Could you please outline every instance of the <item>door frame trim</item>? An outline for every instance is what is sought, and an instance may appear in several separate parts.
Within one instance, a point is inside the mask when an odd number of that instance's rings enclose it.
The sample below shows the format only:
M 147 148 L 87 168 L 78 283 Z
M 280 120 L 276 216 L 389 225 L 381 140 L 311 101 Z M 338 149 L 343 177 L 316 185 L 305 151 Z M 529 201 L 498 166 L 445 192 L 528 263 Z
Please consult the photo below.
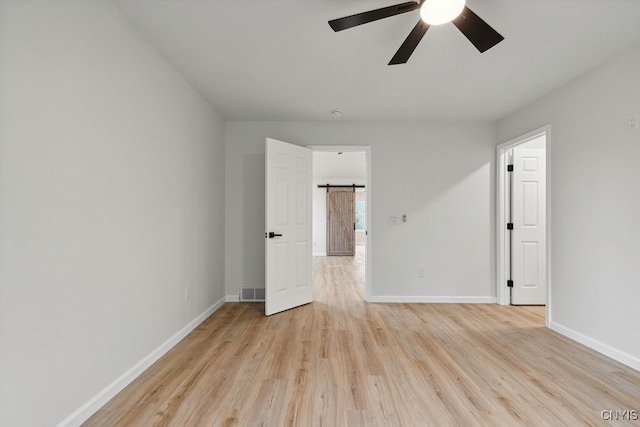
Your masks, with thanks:
M 524 143 L 545 134 L 546 148 L 545 152 L 546 164 L 546 238 L 545 246 L 546 268 L 545 276 L 547 289 L 546 296 L 546 318 L 545 323 L 548 328 L 551 321 L 552 288 L 551 271 L 551 220 L 550 216 L 551 208 L 551 162 L 550 158 L 551 126 L 547 125 L 500 144 L 496 148 L 497 159 L 496 164 L 496 285 L 497 304 L 502 305 L 509 305 L 509 289 L 507 285 L 507 258 L 508 254 L 507 235 L 505 227 L 508 206 L 507 201 L 507 152 L 516 146 Z
M 356 152 L 365 153 L 365 165 L 366 211 L 366 230 L 367 232 L 365 242 L 365 301 L 371 302 L 372 276 L 372 240 L 373 236 L 372 227 L 372 207 L 371 150 L 371 146 L 331 145 L 311 145 L 306 147 L 315 152 Z

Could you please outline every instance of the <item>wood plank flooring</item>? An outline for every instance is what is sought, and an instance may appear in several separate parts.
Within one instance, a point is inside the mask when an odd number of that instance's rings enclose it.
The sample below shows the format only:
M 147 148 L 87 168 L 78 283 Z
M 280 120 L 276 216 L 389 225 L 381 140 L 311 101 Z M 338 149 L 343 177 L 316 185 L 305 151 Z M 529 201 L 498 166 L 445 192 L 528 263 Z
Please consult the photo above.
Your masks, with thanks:
M 607 421 L 600 416 L 603 410 L 640 410 L 640 373 L 601 355 L 544 328 L 544 308 L 469 304 L 368 304 L 363 301 L 363 253 L 351 257 L 323 257 L 314 259 L 315 302 L 271 317 L 264 317 L 264 303 L 227 303 L 86 422 L 86 426 L 526 426 L 640 425 L 640 421 L 629 420 Z

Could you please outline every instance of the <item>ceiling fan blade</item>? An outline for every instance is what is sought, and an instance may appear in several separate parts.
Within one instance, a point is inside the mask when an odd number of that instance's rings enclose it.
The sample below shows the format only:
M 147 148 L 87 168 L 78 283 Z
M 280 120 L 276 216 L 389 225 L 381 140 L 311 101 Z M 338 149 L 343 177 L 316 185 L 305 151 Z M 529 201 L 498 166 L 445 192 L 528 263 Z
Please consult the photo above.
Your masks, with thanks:
M 452 22 L 466 37 L 481 53 L 491 48 L 503 40 L 505 38 L 501 35 L 477 15 L 467 7 L 465 6 L 463 10 L 459 16 L 455 18 Z
M 425 34 L 430 27 L 430 25 L 426 23 L 421 19 L 420 19 L 414 28 L 405 40 L 391 60 L 388 65 L 393 65 L 406 63 Z
M 329 21 L 329 24 L 335 32 L 347 29 L 367 23 L 415 10 L 419 8 L 422 5 L 413 1 L 403 3 L 353 15 Z

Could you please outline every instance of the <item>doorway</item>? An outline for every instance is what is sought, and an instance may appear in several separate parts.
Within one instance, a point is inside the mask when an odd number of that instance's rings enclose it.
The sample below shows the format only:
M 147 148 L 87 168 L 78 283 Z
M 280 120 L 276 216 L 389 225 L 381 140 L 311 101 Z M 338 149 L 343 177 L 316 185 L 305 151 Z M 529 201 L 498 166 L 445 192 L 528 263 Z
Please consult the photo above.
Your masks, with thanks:
M 548 322 L 550 285 L 549 268 L 549 244 L 550 228 L 547 214 L 549 206 L 548 171 L 549 126 L 547 126 L 497 146 L 497 280 L 497 298 L 499 304 L 538 305 L 546 305 Z
M 310 146 L 313 153 L 313 252 L 314 258 L 325 260 L 333 257 L 334 262 L 340 261 L 341 253 L 352 258 L 360 276 L 364 275 L 362 282 L 364 286 L 363 292 L 365 301 L 369 299 L 371 286 L 371 211 L 370 207 L 371 195 L 371 188 L 370 147 L 356 146 Z M 346 188 L 351 193 L 349 198 L 351 219 L 348 225 L 353 236 L 353 251 L 335 252 L 331 255 L 331 244 L 328 240 L 335 237 L 330 233 L 331 223 L 328 219 L 329 206 L 330 200 L 337 196 L 342 199 Z M 342 191 L 336 191 L 337 195 L 332 195 L 333 189 Z

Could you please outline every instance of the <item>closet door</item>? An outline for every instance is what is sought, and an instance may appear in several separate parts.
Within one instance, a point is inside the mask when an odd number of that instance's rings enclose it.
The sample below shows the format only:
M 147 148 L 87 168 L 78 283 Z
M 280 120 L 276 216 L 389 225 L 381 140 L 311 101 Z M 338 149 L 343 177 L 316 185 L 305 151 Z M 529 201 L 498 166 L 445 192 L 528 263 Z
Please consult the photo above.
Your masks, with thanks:
M 513 239 L 512 304 L 533 305 L 546 305 L 546 168 L 545 162 L 546 158 L 545 149 L 515 147 L 513 159 Z
M 327 216 L 327 256 L 353 256 L 355 253 L 355 201 L 353 188 L 329 188 L 327 194 L 326 212 Z

